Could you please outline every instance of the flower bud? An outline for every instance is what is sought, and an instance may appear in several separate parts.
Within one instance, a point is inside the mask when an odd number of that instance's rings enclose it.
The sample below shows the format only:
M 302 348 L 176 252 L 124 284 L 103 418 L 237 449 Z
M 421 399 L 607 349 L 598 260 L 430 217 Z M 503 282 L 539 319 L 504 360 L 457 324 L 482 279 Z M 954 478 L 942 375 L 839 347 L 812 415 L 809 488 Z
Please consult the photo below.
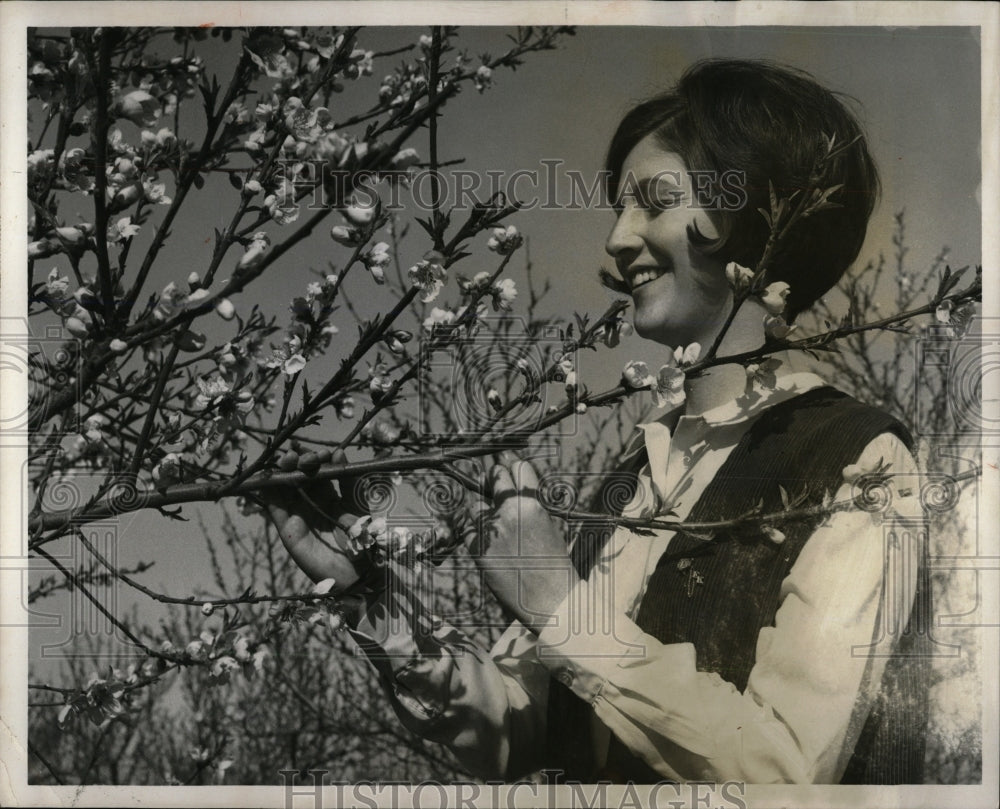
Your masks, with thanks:
M 73 315 L 65 320 L 65 326 L 68 332 L 75 337 L 82 339 L 88 336 L 89 330 L 87 326 L 83 321 Z
M 27 248 L 29 260 L 35 260 L 48 257 L 59 251 L 60 246 L 51 240 L 45 239 L 34 241 L 29 243 Z
M 312 475 L 318 471 L 321 465 L 321 461 L 317 452 L 305 452 L 299 459 L 297 469 L 307 474 Z
M 336 580 L 332 577 L 328 577 L 315 584 L 312 590 L 312 594 L 323 595 L 328 594 L 336 584 Z
M 762 303 L 771 315 L 780 315 L 784 312 L 786 305 L 786 301 L 791 287 L 786 282 L 775 282 L 768 285 L 760 298 Z
M 363 226 L 368 224 L 377 216 L 380 206 L 380 200 L 376 198 L 373 200 L 369 199 L 363 200 L 356 199 L 344 209 L 343 214 L 349 223 L 356 226 Z
M 55 231 L 61 241 L 67 245 L 74 247 L 81 247 L 86 243 L 87 233 L 83 227 L 68 226 L 56 228 Z
M 528 358 L 522 357 L 515 362 L 515 369 L 526 378 L 528 384 L 533 386 L 539 384 L 541 375 L 535 364 L 531 362 Z
M 622 376 L 627 387 L 635 389 L 640 389 L 651 386 L 654 380 L 649 371 L 648 367 L 645 362 L 631 361 L 626 364 Z
M 235 308 L 232 302 L 227 298 L 221 298 L 216 305 L 216 313 L 225 320 L 231 320 L 235 315 Z
M 789 326 L 781 315 L 767 315 L 764 319 L 764 328 L 765 334 L 768 338 L 780 340 L 785 339 L 790 332 L 797 328 L 796 326 Z
M 147 92 L 143 90 L 135 90 L 123 96 L 118 105 L 118 111 L 121 116 L 127 118 L 140 127 L 148 127 L 155 124 L 160 114 L 161 108 L 159 101 Z
M 492 234 L 488 241 L 487 248 L 501 255 L 510 255 L 523 244 L 523 237 L 517 230 L 515 226 L 511 225 L 505 228 L 501 227 L 493 229 Z
M 333 240 L 345 246 L 356 246 L 359 241 L 359 233 L 353 228 L 341 225 L 331 227 L 330 235 Z
M 491 290 L 494 311 L 511 311 L 513 302 L 518 295 L 515 283 L 512 279 L 506 278 L 500 280 Z
M 257 232 L 253 237 L 249 246 L 244 254 L 239 260 L 237 264 L 237 271 L 243 271 L 252 269 L 260 265 L 270 244 L 270 239 L 265 232 Z
M 110 207 L 113 211 L 118 211 L 128 207 L 137 201 L 143 194 L 142 187 L 136 184 L 132 184 L 120 188 L 113 196 Z
M 390 161 L 392 168 L 396 170 L 406 170 L 419 162 L 419 155 L 415 148 L 406 148 L 397 153 Z
M 782 544 L 786 538 L 784 533 L 772 526 L 763 526 L 762 530 L 766 537 L 774 544 Z
M 701 345 L 696 342 L 690 344 L 684 348 L 678 346 L 675 350 L 673 356 L 677 365 L 682 366 L 690 365 L 696 362 L 701 352 Z
M 748 288 L 753 278 L 753 272 L 749 269 L 735 262 L 729 262 L 725 268 L 726 278 L 731 288 L 738 294 L 743 292 Z

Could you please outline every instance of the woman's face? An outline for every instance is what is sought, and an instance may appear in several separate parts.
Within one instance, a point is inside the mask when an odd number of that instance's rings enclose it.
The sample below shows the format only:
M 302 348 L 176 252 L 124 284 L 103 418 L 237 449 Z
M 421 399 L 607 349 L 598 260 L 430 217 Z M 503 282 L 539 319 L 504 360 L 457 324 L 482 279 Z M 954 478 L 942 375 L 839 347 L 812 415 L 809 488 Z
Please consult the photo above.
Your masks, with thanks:
M 683 161 L 677 154 L 664 151 L 651 134 L 638 143 L 628 155 L 622 167 L 618 218 L 606 242 L 606 250 L 615 259 L 619 272 L 632 291 L 636 331 L 642 336 L 673 348 L 699 342 L 705 350 L 722 327 L 731 305 L 731 292 L 725 277 L 724 261 L 717 257 L 703 255 L 693 248 L 687 236 L 687 227 L 694 222 L 701 233 L 711 239 L 718 238 L 718 232 L 704 208 L 696 207 L 691 178 Z

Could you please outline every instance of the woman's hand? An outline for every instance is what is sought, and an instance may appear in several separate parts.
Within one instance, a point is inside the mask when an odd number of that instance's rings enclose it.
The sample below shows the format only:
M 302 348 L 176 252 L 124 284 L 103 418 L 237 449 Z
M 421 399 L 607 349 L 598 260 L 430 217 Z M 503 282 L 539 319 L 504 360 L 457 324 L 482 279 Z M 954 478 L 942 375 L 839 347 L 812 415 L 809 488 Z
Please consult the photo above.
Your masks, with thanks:
M 298 488 L 284 486 L 261 489 L 257 492 L 277 530 L 282 542 L 296 564 L 315 582 L 331 578 L 336 582 L 331 592 L 342 592 L 360 579 L 368 564 L 367 555 L 351 552 L 346 532 L 369 508 L 356 497 L 356 479 L 344 478 L 340 483 L 343 496 L 338 494 L 332 481 L 317 481 Z M 346 455 L 341 450 L 332 457 L 333 463 L 347 463 Z
M 513 452 L 505 451 L 500 455 L 499 463 L 490 469 L 489 478 L 492 484 L 492 507 L 481 512 L 469 544 L 469 551 L 483 572 L 485 580 L 500 602 L 526 626 L 537 632 L 545 627 L 578 578 L 570 560 L 562 529 L 548 514 L 537 499 L 538 476 L 531 464 L 521 460 Z

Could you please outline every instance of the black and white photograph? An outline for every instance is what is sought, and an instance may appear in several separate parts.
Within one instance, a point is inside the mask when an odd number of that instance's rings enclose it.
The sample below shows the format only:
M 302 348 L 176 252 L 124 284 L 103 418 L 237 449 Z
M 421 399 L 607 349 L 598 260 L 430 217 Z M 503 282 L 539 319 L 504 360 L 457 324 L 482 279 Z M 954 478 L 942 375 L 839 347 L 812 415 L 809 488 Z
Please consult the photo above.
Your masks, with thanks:
M 372 2 L 119 3 L 13 2 L 2 4 L 0 302 L 0 754 L 0 803 L 13 806 L 560 807 L 996 806 L 998 782 L 1000 396 L 998 7 L 976 3 Z

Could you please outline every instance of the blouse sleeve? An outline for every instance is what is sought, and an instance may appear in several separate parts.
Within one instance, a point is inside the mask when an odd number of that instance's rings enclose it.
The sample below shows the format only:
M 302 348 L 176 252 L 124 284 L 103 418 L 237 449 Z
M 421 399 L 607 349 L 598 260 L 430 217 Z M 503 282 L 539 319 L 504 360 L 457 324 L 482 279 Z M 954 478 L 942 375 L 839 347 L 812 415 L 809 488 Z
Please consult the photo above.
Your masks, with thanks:
M 920 539 L 913 530 L 898 531 L 895 542 L 883 542 L 890 520 L 921 517 L 916 486 L 898 486 L 892 508 L 883 514 L 852 510 L 835 512 L 808 540 L 782 585 L 775 625 L 760 631 L 753 670 L 743 693 L 716 674 L 697 671 L 695 649 L 691 643 L 662 644 L 619 614 L 602 634 L 593 628 L 604 625 L 587 612 L 609 602 L 607 576 L 582 581 L 557 610 L 558 620 L 540 632 L 537 653 L 542 663 L 584 700 L 627 747 L 663 776 L 675 780 L 742 781 L 750 783 L 836 783 L 842 774 L 877 691 L 887 657 L 869 654 L 880 620 L 884 626 L 904 626 L 914 600 Z M 867 445 L 856 464 L 863 470 L 875 469 L 881 461 L 891 462 L 891 472 L 913 482 L 917 469 L 906 447 L 893 434 L 883 434 Z M 845 482 L 834 499 L 851 499 L 851 486 Z
M 366 600 L 351 635 L 376 668 L 397 716 L 408 729 L 427 739 L 447 746 L 470 772 L 484 779 L 511 779 L 539 768 L 545 731 L 549 673 L 535 655 L 536 636 L 517 622 L 510 626 L 489 653 L 465 634 L 430 613 L 417 585 L 422 568 L 408 569 L 390 562 L 387 571 L 386 587 Z

